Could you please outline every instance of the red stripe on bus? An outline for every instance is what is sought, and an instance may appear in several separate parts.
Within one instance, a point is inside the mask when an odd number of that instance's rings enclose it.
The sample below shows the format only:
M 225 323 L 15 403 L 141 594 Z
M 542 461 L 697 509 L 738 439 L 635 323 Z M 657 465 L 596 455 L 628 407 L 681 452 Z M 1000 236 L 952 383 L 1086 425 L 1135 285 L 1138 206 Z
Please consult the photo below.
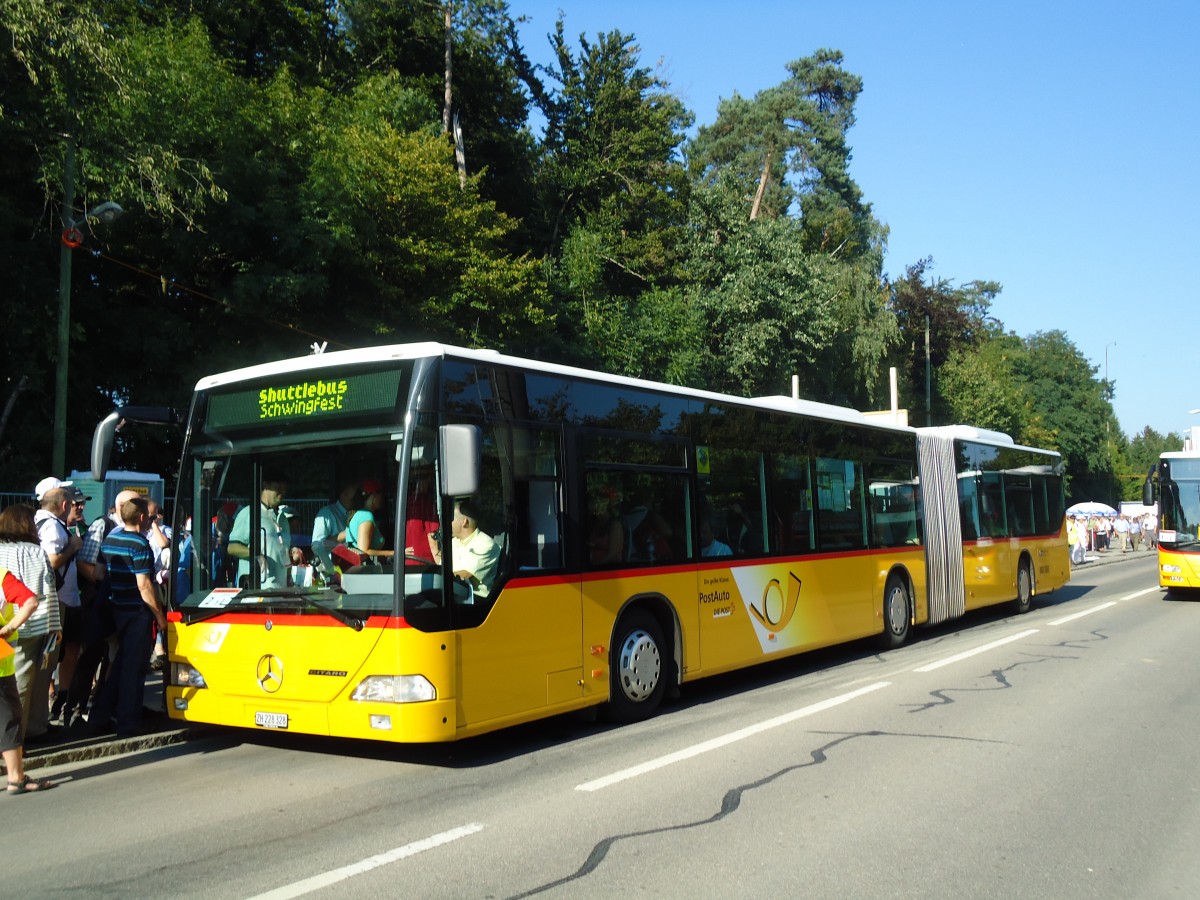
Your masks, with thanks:
M 267 618 L 289 626 L 304 627 L 347 627 L 325 615 L 306 610 L 294 609 L 268 612 L 232 611 L 210 616 L 201 621 L 187 624 L 203 624 L 211 622 L 240 625 L 246 624 L 261 625 Z M 374 630 L 408 628 L 412 626 L 402 617 L 395 617 L 388 615 L 371 615 L 364 623 L 364 627 Z M 174 611 L 168 614 L 168 621 L 182 622 L 183 611 Z

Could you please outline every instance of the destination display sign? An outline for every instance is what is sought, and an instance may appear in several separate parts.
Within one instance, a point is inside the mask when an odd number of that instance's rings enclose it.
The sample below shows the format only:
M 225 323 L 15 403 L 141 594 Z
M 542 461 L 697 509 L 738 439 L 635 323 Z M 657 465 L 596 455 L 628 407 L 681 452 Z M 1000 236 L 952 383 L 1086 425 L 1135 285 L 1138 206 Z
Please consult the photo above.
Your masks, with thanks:
M 313 422 L 330 419 L 355 418 L 363 416 L 390 417 L 396 410 L 400 385 L 406 374 L 403 369 L 396 368 L 380 372 L 282 377 L 248 388 L 222 393 L 215 393 L 209 397 L 205 422 L 207 430 L 218 431 L 287 422 Z

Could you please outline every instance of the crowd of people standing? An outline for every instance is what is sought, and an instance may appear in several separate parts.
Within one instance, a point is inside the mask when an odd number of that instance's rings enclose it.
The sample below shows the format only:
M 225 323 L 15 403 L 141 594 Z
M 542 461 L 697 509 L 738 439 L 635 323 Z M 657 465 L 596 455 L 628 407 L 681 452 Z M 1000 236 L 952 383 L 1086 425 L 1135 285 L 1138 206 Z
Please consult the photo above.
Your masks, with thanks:
M 1088 552 L 1106 553 L 1118 550 L 1123 553 L 1136 552 L 1140 549 L 1153 550 L 1157 548 L 1157 518 L 1149 512 L 1143 515 L 1068 515 L 1068 540 L 1072 564 L 1084 564 Z
M 35 489 L 36 506 L 16 503 L 0 511 L 0 744 L 5 763 L 8 793 L 21 794 L 53 788 L 51 780 L 27 778 L 23 766 L 24 746 L 50 740 L 60 733 L 133 735 L 143 729 L 145 676 L 156 658 L 166 658 L 161 639 L 166 623 L 160 587 L 168 576 L 170 537 L 154 501 L 134 491 L 119 492 L 109 513 L 88 525 L 83 514 L 88 497 L 73 483 L 48 476 Z

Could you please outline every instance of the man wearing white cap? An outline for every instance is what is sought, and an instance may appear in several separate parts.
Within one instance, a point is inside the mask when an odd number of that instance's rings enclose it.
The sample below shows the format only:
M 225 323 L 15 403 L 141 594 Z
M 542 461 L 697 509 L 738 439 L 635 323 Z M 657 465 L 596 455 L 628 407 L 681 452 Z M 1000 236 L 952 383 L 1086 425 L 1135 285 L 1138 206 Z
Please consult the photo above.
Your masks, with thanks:
M 36 499 L 40 503 L 47 492 L 56 488 L 69 488 L 73 486 L 73 481 L 63 481 L 53 476 L 49 476 L 38 482 L 34 491 Z

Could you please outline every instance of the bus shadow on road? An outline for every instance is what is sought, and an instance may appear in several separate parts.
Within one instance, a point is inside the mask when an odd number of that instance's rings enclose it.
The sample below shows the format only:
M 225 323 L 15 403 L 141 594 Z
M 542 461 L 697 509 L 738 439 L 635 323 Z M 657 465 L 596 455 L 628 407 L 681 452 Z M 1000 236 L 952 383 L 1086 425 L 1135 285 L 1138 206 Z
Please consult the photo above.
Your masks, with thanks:
M 1068 583 L 1068 584 L 1048 594 L 1035 596 L 1033 600 L 1033 609 L 1055 607 L 1084 597 L 1098 590 L 1099 586 L 1077 583 Z

